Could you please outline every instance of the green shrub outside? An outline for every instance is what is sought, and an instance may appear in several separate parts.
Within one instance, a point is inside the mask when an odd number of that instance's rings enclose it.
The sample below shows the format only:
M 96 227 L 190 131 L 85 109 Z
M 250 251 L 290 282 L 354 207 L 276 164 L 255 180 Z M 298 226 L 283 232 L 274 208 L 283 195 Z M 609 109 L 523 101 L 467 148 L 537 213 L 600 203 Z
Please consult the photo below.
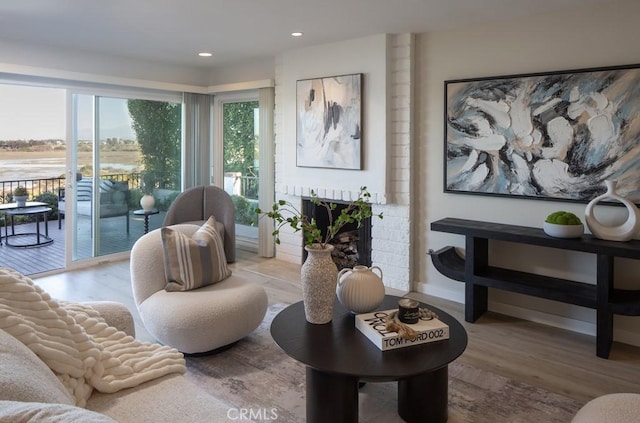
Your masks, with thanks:
M 52 209 L 48 216 L 49 219 L 58 218 L 58 195 L 48 191 L 40 194 L 34 197 L 33 201 L 46 203 L 48 207 Z
M 258 206 L 257 202 L 252 202 L 248 201 L 245 197 L 237 195 L 231 195 L 232 199 L 235 209 L 235 219 L 236 223 L 250 226 L 254 226 L 257 222 L 257 216 L 256 210 Z

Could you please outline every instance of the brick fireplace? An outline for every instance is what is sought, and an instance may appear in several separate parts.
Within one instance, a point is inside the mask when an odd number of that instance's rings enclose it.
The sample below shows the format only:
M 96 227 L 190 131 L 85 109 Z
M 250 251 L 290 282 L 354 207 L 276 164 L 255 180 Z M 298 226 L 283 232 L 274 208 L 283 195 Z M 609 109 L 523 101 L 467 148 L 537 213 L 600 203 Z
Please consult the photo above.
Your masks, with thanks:
M 345 268 L 352 268 L 356 265 L 360 265 L 371 266 L 371 218 L 366 218 L 362 223 L 359 229 L 355 223 L 345 225 L 334 238 L 329 243 L 334 246 L 332 257 L 339 271 Z M 316 220 L 319 229 L 324 237 L 326 234 L 329 223 L 328 215 L 326 210 L 323 206 L 318 206 L 307 198 L 302 198 L 302 213 Z M 337 206 L 332 213 L 335 220 L 342 210 L 347 207 L 348 203 L 334 200 L 320 200 Z M 307 253 L 303 248 L 303 259 L 306 259 Z
M 374 215 L 383 213 L 384 219 L 373 218 L 368 225 L 370 234 L 358 236 L 358 240 L 367 239 L 370 245 L 365 247 L 357 246 L 358 260 L 365 264 L 379 266 L 384 272 L 385 286 L 407 291 L 412 287 L 412 255 L 413 225 L 411 213 L 412 191 L 412 176 L 411 168 L 413 125 L 413 54 L 414 36 L 410 34 L 388 34 L 383 36 L 361 39 L 338 46 L 339 51 L 319 49 L 328 57 L 342 54 L 352 58 L 352 51 L 366 51 L 370 53 L 349 62 L 347 67 L 339 65 L 339 61 L 326 60 L 317 52 L 309 56 L 304 52 L 293 52 L 284 55 L 276 61 L 275 76 L 275 161 L 275 198 L 296 205 L 304 214 L 303 201 L 309 198 L 312 190 L 318 197 L 337 203 L 349 202 L 357 196 L 359 186 L 366 185 L 371 195 L 370 201 Z M 311 168 L 297 166 L 296 149 L 296 108 L 297 100 L 296 81 L 313 77 L 354 73 L 364 73 L 362 170 Z M 302 233 L 282 228 L 280 242 L 276 247 L 276 258 L 301 265 L 304 261 Z M 365 250 L 369 257 L 361 258 Z

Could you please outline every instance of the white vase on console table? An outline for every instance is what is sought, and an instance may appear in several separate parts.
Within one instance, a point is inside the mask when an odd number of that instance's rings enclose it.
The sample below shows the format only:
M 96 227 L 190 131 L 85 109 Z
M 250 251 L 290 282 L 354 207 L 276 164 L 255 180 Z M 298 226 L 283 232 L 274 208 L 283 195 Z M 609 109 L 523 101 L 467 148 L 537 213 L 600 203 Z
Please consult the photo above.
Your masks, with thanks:
M 588 227 L 594 236 L 603 240 L 622 241 L 628 241 L 634 237 L 640 229 L 640 212 L 634 203 L 618 195 L 616 191 L 617 180 L 606 180 L 607 191 L 603 194 L 593 199 L 587 206 L 585 212 L 585 220 Z M 594 212 L 594 207 L 600 202 L 605 200 L 621 202 L 627 209 L 628 213 L 628 217 L 626 221 L 620 225 L 616 226 L 606 226 L 600 223 L 596 218 Z

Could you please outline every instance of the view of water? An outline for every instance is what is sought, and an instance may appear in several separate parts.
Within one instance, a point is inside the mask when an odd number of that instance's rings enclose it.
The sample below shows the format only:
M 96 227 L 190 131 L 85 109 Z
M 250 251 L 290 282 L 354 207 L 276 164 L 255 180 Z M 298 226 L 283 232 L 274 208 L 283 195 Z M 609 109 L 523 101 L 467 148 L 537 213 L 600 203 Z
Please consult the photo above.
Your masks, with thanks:
M 65 169 L 65 158 L 34 158 L 12 159 L 4 160 L 0 154 L 0 180 L 14 180 L 56 178 L 64 175 Z M 134 164 L 110 163 L 103 163 L 102 168 L 108 168 L 115 173 L 135 172 L 139 166 Z
M 37 158 L 21 159 L 3 160 L 0 156 L 0 180 L 30 179 L 49 178 L 59 177 L 65 173 L 65 158 Z

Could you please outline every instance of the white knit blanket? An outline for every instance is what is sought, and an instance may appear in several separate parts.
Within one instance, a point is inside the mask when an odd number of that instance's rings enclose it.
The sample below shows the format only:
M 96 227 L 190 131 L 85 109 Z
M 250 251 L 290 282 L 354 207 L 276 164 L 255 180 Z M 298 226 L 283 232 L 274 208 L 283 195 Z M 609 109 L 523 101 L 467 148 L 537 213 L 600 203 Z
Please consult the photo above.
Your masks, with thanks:
M 135 386 L 170 373 L 185 373 L 185 363 L 183 355 L 173 348 L 138 341 L 106 323 L 94 309 L 78 304 L 58 302 L 54 300 L 31 280 L 12 269 L 0 267 L 0 327 L 19 340 L 35 353 L 57 376 L 74 397 L 77 405 L 83 407 L 94 389 L 108 393 Z

